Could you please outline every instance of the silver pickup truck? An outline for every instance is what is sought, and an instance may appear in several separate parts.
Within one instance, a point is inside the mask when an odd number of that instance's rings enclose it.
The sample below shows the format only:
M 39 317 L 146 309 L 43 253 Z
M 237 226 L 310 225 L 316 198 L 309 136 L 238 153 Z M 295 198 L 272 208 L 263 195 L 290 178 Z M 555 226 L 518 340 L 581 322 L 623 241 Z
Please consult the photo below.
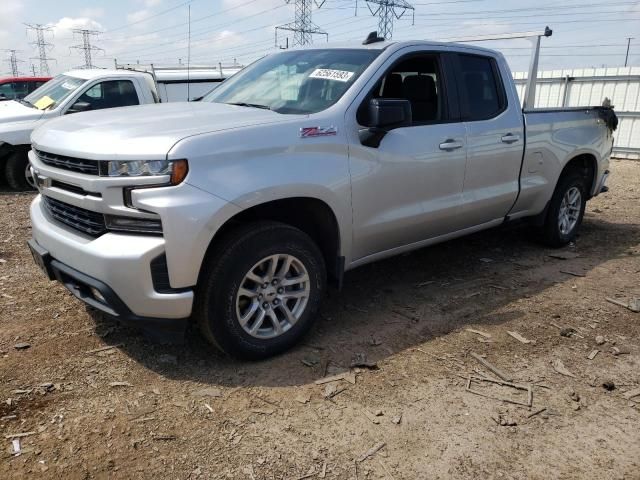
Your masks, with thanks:
M 364 264 L 519 219 L 528 219 L 546 245 L 563 246 L 573 239 L 580 226 L 587 201 L 606 188 L 615 116 L 609 108 L 595 108 L 522 111 L 507 62 L 499 52 L 465 45 L 417 41 L 389 42 L 369 38 L 365 44 L 283 51 L 258 60 L 197 103 L 163 104 L 95 112 L 52 120 L 33 133 L 30 161 L 40 193 L 30 206 L 34 237 L 29 243 L 35 260 L 50 278 L 62 282 L 77 297 L 104 313 L 157 332 L 181 334 L 191 318 L 210 342 L 231 355 L 254 359 L 279 353 L 295 344 L 310 328 L 328 280 L 339 285 L 345 272 Z

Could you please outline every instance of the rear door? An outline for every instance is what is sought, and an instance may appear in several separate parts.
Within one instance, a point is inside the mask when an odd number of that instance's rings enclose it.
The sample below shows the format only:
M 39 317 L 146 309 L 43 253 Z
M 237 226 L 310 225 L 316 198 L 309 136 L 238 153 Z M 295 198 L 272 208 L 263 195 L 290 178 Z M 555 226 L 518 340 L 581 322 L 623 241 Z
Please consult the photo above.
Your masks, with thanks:
M 524 146 L 523 122 L 520 107 L 507 80 L 510 75 L 505 63 L 500 63 L 497 58 L 475 54 L 457 53 L 452 58 L 455 70 L 460 100 L 460 110 L 466 129 L 467 160 L 463 193 L 463 203 L 460 215 L 467 227 L 483 224 L 506 216 L 516 200 L 519 189 L 519 176 Z
M 353 241 L 354 260 L 412 244 L 457 230 L 459 226 L 458 210 L 461 202 L 466 159 L 465 128 L 459 117 L 455 103 L 455 86 L 449 70 L 445 53 L 424 51 L 414 48 L 392 60 L 371 82 L 367 95 L 359 101 L 358 115 L 352 132 L 349 152 L 352 181 Z M 367 126 L 367 111 L 370 98 L 403 98 L 411 103 L 413 118 L 410 126 L 392 129 L 385 136 L 377 148 L 361 145 L 356 131 Z

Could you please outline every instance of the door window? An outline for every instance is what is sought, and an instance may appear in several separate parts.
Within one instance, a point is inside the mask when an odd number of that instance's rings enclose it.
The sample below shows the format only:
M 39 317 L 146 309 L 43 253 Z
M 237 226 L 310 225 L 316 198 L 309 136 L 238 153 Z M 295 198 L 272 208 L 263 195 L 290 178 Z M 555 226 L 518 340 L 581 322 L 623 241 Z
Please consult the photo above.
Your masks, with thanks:
M 80 102 L 85 102 L 91 105 L 91 110 L 138 105 L 139 101 L 134 85 L 131 81 L 123 80 L 109 81 L 101 82 L 93 86 L 83 93 L 77 101 Z
M 13 83 L 3 83 L 5 84 L 0 84 L 0 99 L 12 99 L 14 98 L 14 94 Z
M 458 84 L 461 100 L 464 120 L 468 121 L 485 120 L 495 117 L 506 108 L 506 104 L 504 92 L 494 60 L 490 58 L 481 56 L 459 54 L 458 59 Z
M 441 70 L 439 66 L 438 57 L 434 55 L 419 54 L 410 56 L 400 61 L 387 72 L 374 88 L 359 110 L 358 115 L 358 121 L 363 125 L 368 125 L 368 105 L 371 98 L 404 99 L 410 101 L 412 114 L 412 125 L 439 123 L 445 121 L 446 117 Z
M 0 85 L 0 98 L 11 99 L 19 99 L 24 97 L 28 94 L 27 87 L 27 82 L 13 82 Z

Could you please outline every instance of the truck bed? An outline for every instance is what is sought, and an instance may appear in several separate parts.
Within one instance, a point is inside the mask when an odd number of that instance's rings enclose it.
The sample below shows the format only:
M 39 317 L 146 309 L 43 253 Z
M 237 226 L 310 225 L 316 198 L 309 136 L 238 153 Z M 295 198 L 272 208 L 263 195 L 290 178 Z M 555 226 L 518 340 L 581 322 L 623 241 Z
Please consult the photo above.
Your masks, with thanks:
M 604 173 L 608 168 L 608 159 L 613 140 L 609 117 L 615 119 L 615 115 L 609 107 L 569 107 L 561 108 L 527 109 L 523 111 L 526 134 L 526 145 L 522 164 L 520 180 L 520 194 L 510 216 L 514 218 L 535 215 L 543 211 L 555 188 L 556 180 L 569 158 L 582 155 L 589 159 L 593 158 L 593 166 L 596 170 L 595 179 L 590 191 L 591 197 L 598 194 L 597 186 Z M 607 159 L 598 166 L 597 158 Z

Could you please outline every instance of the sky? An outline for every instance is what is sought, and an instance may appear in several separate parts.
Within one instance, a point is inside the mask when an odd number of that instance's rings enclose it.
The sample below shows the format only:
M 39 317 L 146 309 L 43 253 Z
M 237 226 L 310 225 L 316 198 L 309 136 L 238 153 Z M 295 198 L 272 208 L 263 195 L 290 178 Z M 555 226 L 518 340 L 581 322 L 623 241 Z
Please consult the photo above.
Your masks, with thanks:
M 48 51 L 50 72 L 56 74 L 84 64 L 84 52 L 71 47 L 82 44 L 82 36 L 73 33 L 72 29 L 88 29 L 100 33 L 91 36 L 92 46 L 103 49 L 91 52 L 95 66 L 112 67 L 116 58 L 119 63 L 153 63 L 159 66 L 187 64 L 189 23 L 191 28 L 191 65 L 246 64 L 277 49 L 274 27 L 294 21 L 294 5 L 284 0 L 117 0 L 102 1 L 72 0 L 2 0 L 0 12 L 0 73 L 11 73 L 8 49 L 16 49 L 20 73 L 40 72 L 36 47 L 30 43 L 35 40 L 35 32 L 26 28 L 25 24 L 41 24 L 49 27 L 44 37 L 52 45 Z M 640 65 L 640 1 L 620 0 L 599 1 L 516 0 L 417 0 L 410 2 L 416 10 L 406 10 L 402 16 L 394 21 L 393 40 L 445 40 L 458 37 L 543 30 L 546 24 L 554 30 L 553 37 L 543 39 L 540 70 L 624 65 L 628 37 L 637 37 L 631 41 L 629 65 Z M 378 28 L 378 18 L 372 15 L 365 0 L 319 0 L 312 8 L 312 22 L 328 33 L 329 41 L 359 44 L 368 33 Z M 530 42 L 526 40 L 482 42 L 483 46 L 500 50 L 505 54 L 513 71 L 528 70 Z M 279 46 L 285 46 L 288 33 L 290 45 L 294 41 L 290 32 L 280 31 L 277 40 Z M 327 40 L 321 35 L 314 35 L 314 45 L 321 46 Z M 395 9 L 399 17 L 402 9 Z

